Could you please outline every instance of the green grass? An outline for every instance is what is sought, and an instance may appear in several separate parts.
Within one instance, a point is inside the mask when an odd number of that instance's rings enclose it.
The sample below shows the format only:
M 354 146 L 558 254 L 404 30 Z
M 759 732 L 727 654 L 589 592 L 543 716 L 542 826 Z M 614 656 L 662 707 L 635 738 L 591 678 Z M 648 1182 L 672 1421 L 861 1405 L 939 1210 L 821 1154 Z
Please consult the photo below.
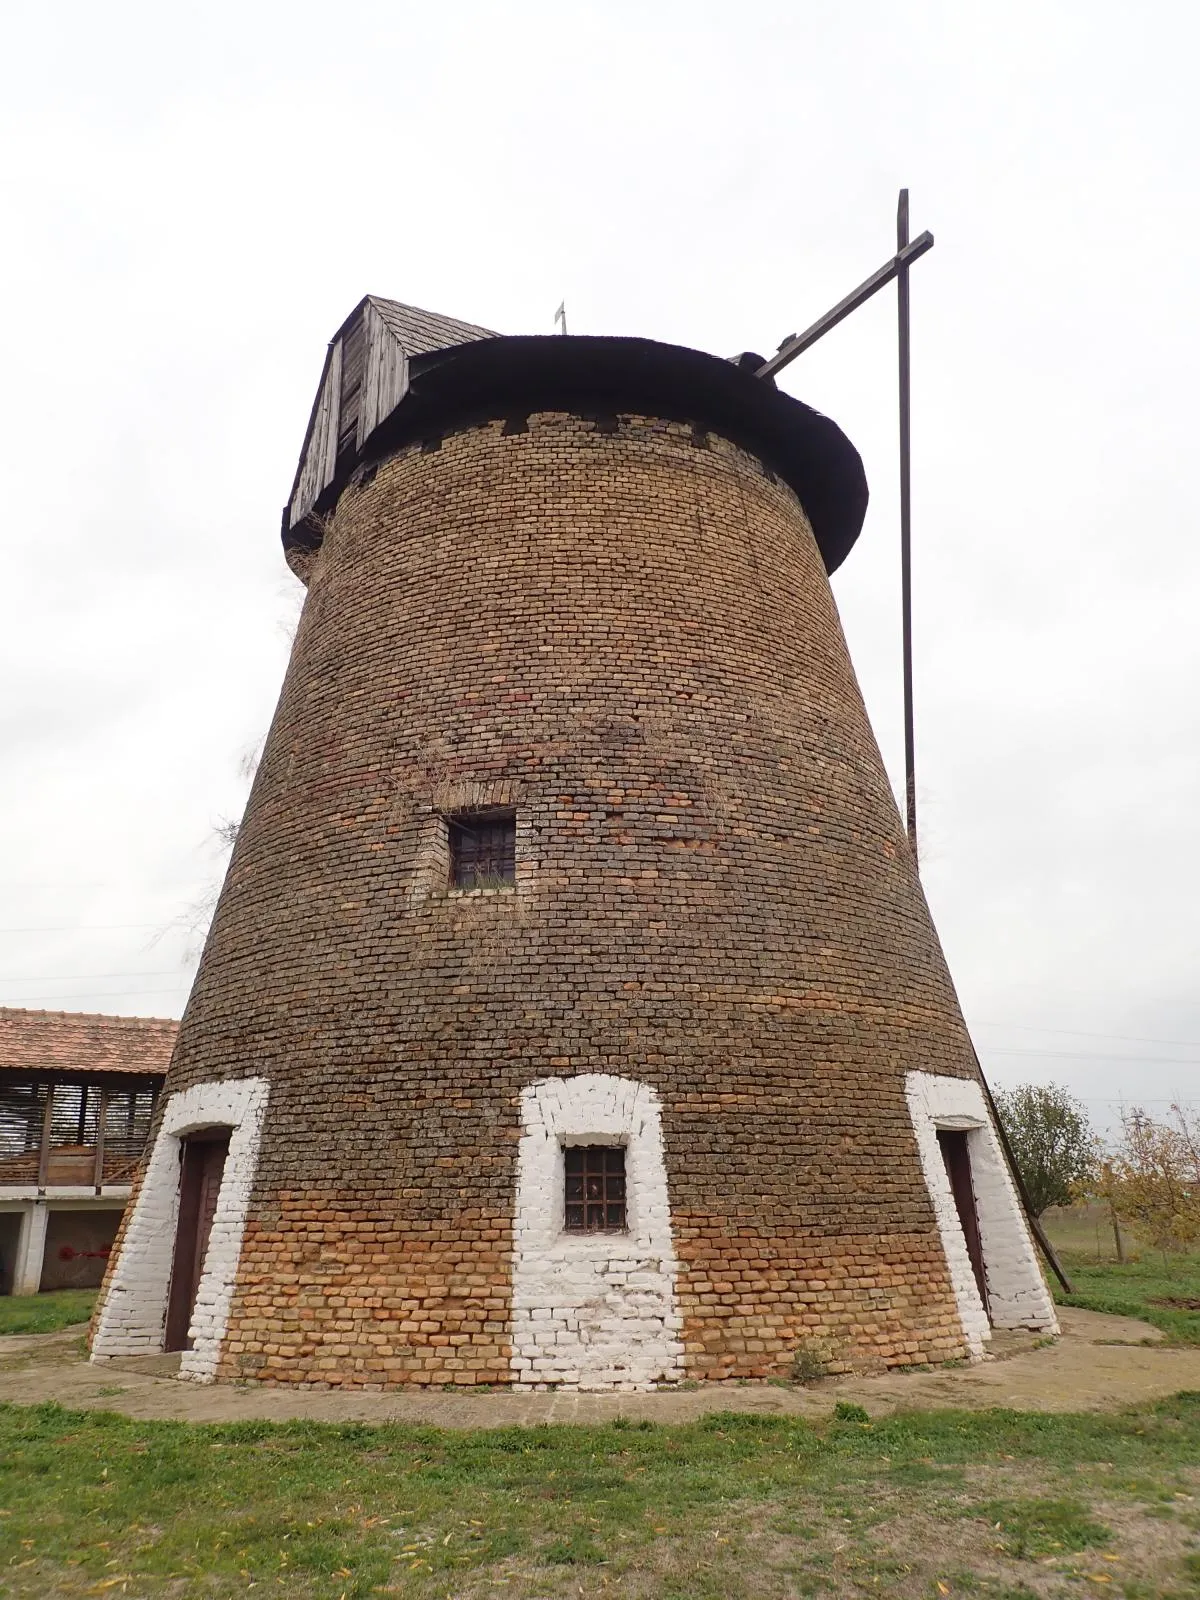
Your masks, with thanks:
M 397 1594 L 424 1600 L 624 1595 L 683 1600 L 786 1600 L 801 1595 L 928 1597 L 970 1593 L 1011 1600 L 1072 1592 L 1184 1598 L 1200 1589 L 1200 1393 L 1114 1416 L 939 1412 L 812 1425 L 799 1420 L 725 1413 L 670 1429 L 645 1423 L 460 1432 L 404 1427 L 304 1423 L 193 1425 L 39 1407 L 0 1407 L 0 1595 L 20 1600 L 111 1594 L 138 1599 L 259 1593 L 318 1600 Z
M 1052 1207 L 1040 1219 L 1056 1250 L 1076 1256 L 1087 1256 L 1096 1261 L 1115 1260 L 1115 1244 L 1109 1211 L 1104 1203 L 1092 1202 L 1066 1208 Z M 1139 1247 L 1132 1237 L 1127 1241 L 1134 1252 Z
M 1086 1309 L 1136 1317 L 1163 1331 L 1172 1344 L 1200 1345 L 1200 1312 L 1152 1303 L 1172 1299 L 1191 1299 L 1200 1302 L 1200 1256 L 1163 1256 L 1157 1252 L 1143 1251 L 1139 1260 L 1118 1264 L 1114 1262 L 1098 1262 L 1084 1255 L 1064 1253 L 1063 1262 L 1075 1292 L 1069 1296 L 1056 1292 L 1060 1303 Z
M 1137 1317 L 1162 1330 L 1171 1344 L 1200 1345 L 1200 1311 L 1154 1303 L 1171 1300 L 1200 1300 L 1200 1255 L 1163 1254 L 1127 1232 L 1122 1234 L 1127 1261 L 1118 1264 L 1107 1207 L 1095 1203 L 1046 1212 L 1043 1222 L 1076 1292 L 1066 1297 L 1054 1286 L 1059 1303 L 1097 1311 Z
M 0 1336 L 48 1333 L 88 1321 L 98 1292 L 94 1289 L 57 1291 L 31 1296 L 0 1296 Z
M 1060 1552 L 1072 1553 L 1107 1544 L 1112 1538 L 1112 1530 L 1095 1519 L 1077 1499 L 1057 1500 L 1046 1498 L 992 1501 L 971 1509 L 968 1515 L 984 1515 L 1003 1536 L 1002 1542 L 1005 1553 L 1022 1558 L 1037 1558 Z

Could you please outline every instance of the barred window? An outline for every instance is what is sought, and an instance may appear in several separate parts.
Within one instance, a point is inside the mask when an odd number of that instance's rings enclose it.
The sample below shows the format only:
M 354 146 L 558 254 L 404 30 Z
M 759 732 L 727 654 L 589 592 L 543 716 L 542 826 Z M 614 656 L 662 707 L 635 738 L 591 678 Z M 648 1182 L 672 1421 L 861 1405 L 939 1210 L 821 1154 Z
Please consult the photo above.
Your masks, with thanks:
M 565 1228 L 573 1232 L 617 1232 L 626 1229 L 626 1191 L 625 1148 L 618 1146 L 577 1146 L 565 1148 Z
M 450 858 L 450 882 L 453 887 L 463 889 L 510 886 L 515 884 L 516 822 L 515 810 L 489 810 L 469 813 L 460 813 L 448 819 Z

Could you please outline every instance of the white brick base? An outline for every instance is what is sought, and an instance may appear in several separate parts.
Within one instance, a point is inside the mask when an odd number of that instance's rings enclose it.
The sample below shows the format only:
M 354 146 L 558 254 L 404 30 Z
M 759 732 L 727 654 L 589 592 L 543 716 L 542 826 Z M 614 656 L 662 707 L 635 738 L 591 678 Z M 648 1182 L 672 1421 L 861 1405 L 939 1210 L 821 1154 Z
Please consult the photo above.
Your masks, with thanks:
M 1028 1328 L 1058 1332 L 1052 1298 L 1044 1283 L 1020 1203 L 987 1109 L 982 1087 L 973 1080 L 911 1071 L 906 1078 L 906 1091 L 924 1174 L 938 1223 L 965 1336 L 973 1353 L 981 1354 L 992 1328 Z M 991 1316 L 990 1325 L 977 1286 L 937 1135 L 938 1128 L 966 1131 Z
M 650 1086 L 612 1075 L 593 1074 L 536 1081 L 522 1092 L 513 1265 L 512 1377 L 517 1390 L 553 1385 L 590 1390 L 643 1390 L 682 1376 L 681 1322 L 676 1307 L 677 1262 L 673 1251 L 658 1095 Z M 626 1148 L 627 1234 L 568 1234 L 564 1232 L 564 1145 L 619 1144 Z
M 184 1135 L 211 1127 L 230 1127 L 231 1136 L 190 1331 L 193 1347 L 181 1356 L 180 1374 L 201 1381 L 212 1381 L 226 1329 L 268 1097 L 268 1084 L 263 1078 L 197 1085 L 169 1098 L 91 1347 L 93 1360 L 162 1351 L 179 1202 L 180 1142 Z

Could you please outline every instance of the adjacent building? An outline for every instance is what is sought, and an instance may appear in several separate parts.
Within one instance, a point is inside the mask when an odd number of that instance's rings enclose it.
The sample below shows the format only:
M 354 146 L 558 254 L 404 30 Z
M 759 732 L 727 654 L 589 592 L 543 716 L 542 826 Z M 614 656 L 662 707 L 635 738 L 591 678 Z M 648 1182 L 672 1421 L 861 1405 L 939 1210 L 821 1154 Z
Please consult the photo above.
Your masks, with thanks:
M 174 1020 L 0 1008 L 0 1293 L 35 1294 L 41 1290 L 99 1286 L 131 1188 L 133 1176 L 145 1146 L 178 1025 Z

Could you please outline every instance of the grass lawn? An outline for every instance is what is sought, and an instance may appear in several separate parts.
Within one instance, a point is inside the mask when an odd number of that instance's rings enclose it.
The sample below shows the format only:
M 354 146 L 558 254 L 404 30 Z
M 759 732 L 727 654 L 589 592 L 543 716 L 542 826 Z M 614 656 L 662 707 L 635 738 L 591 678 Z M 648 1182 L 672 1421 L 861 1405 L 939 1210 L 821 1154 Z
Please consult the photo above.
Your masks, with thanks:
M 1052 1243 L 1059 1253 L 1075 1292 L 1065 1297 L 1051 1278 L 1059 1302 L 1093 1310 L 1138 1317 L 1161 1329 L 1175 1344 L 1200 1344 L 1200 1255 L 1162 1254 L 1130 1235 L 1124 1239 L 1127 1261 L 1119 1264 L 1115 1258 L 1115 1246 L 1106 1210 L 1094 1205 L 1048 1212 L 1044 1221 Z
M 1051 1207 L 1043 1216 L 1041 1221 L 1057 1251 L 1075 1256 L 1088 1255 L 1095 1261 L 1115 1261 L 1115 1243 L 1108 1206 L 1095 1201 L 1067 1207 Z M 1141 1247 L 1131 1238 L 1126 1241 L 1135 1253 Z
M 522 1600 L 623 1595 L 682 1600 L 777 1600 L 795 1596 L 989 1596 L 999 1600 L 1106 1593 L 1141 1600 L 1200 1595 L 1200 1402 L 1199 1394 L 1117 1416 L 937 1412 L 867 1422 L 853 1406 L 828 1425 L 723 1413 L 677 1429 L 640 1424 L 454 1432 L 391 1426 L 292 1424 L 187 1425 L 41 1407 L 0 1407 L 0 1594 L 17 1600 L 48 1600 L 85 1595 L 219 1597 L 258 1592 L 325 1600 L 384 1594 L 463 1600 L 496 1595 Z
M 461 1432 L 393 1426 L 249 1423 L 200 1426 L 37 1407 L 0 1407 L 0 1596 L 7 1600 L 70 1600 L 87 1595 L 210 1600 L 257 1591 L 308 1600 L 353 1600 L 384 1593 L 424 1600 L 546 1600 L 623 1595 L 668 1600 L 790 1600 L 794 1597 L 879 1595 L 918 1600 L 960 1595 L 1019 1600 L 1106 1593 L 1132 1600 L 1200 1600 L 1200 1393 L 1113 1416 L 932 1412 L 871 1421 L 852 1405 L 830 1423 L 726 1414 L 676 1428 L 642 1423 Z M 1200 1343 L 1200 1311 L 1154 1301 L 1200 1299 L 1200 1257 L 1164 1259 L 1148 1251 L 1122 1267 L 1075 1242 L 1066 1254 L 1077 1292 L 1068 1303 L 1138 1315 L 1163 1327 L 1173 1341 Z M 0 1300 L 0 1333 L 51 1331 L 87 1317 L 92 1291 Z
M 1156 1252 L 1145 1251 L 1140 1260 L 1120 1264 L 1096 1261 L 1085 1256 L 1064 1255 L 1063 1263 L 1075 1291 L 1070 1297 L 1059 1293 L 1059 1302 L 1099 1311 L 1139 1317 L 1164 1331 L 1172 1343 L 1200 1345 L 1200 1256 L 1162 1256 Z
M 29 1296 L 0 1296 L 0 1336 L 7 1335 L 49 1333 L 76 1324 L 87 1323 L 98 1291 L 92 1289 L 80 1290 L 64 1290 Z

